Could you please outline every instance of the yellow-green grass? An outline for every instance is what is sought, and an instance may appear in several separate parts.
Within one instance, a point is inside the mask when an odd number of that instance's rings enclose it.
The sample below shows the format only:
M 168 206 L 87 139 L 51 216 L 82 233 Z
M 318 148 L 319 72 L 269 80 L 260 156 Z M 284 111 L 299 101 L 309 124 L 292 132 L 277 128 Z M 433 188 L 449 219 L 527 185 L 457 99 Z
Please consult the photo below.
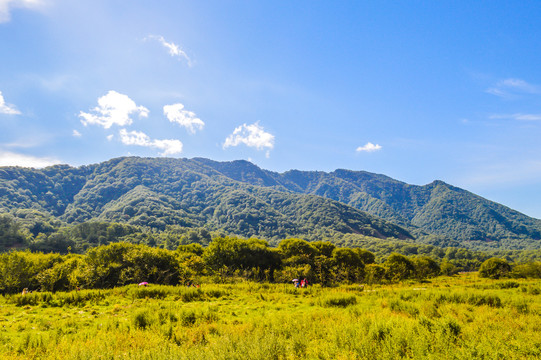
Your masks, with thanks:
M 541 282 L 537 280 L 490 280 L 478 278 L 476 274 L 464 274 L 459 276 L 438 278 L 429 283 L 410 283 L 369 287 L 355 285 L 326 288 L 315 286 L 305 289 L 294 289 L 293 285 L 246 283 L 217 285 L 203 284 L 200 289 L 151 285 L 146 288 L 130 286 L 108 290 L 89 290 L 67 293 L 36 293 L 0 298 L 0 357 L 7 359 L 320 359 L 390 359 L 405 358 L 428 359 L 541 359 Z

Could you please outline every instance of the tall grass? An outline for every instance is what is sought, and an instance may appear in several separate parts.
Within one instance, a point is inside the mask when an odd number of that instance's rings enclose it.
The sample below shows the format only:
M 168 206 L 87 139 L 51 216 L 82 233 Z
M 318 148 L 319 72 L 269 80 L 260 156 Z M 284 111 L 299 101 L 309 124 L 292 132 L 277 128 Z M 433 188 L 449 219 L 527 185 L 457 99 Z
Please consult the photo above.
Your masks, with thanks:
M 137 287 L 131 286 L 102 291 L 85 290 L 67 293 L 37 293 L 0 298 L 0 358 L 23 359 L 173 359 L 393 359 L 404 358 L 429 359 L 541 359 L 541 295 L 530 290 L 541 286 L 539 281 L 517 280 L 516 284 L 480 279 L 470 274 L 458 277 L 438 279 L 429 284 L 408 284 L 376 287 L 366 291 L 349 287 L 296 289 L 286 285 L 241 283 L 206 286 L 195 288 L 164 286 Z

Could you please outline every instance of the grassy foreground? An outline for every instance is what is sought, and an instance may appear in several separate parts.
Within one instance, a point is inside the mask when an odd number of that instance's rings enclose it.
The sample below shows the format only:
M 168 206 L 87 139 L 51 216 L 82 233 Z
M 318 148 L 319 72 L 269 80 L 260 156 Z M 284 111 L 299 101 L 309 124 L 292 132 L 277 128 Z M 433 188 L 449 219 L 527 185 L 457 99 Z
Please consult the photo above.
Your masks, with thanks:
M 129 286 L 108 290 L 88 290 L 64 293 L 37 293 L 0 297 L 0 358 L 5 359 L 391 359 L 401 358 L 434 359 L 541 359 L 541 282 L 537 280 L 490 280 L 477 278 L 477 274 L 464 274 L 459 276 L 438 278 L 429 283 L 415 283 L 367 287 L 355 285 L 332 288 L 311 287 L 307 289 L 294 289 L 292 285 L 276 284 L 242 283 L 229 285 L 202 285 L 200 289 L 151 285 L 147 287 Z

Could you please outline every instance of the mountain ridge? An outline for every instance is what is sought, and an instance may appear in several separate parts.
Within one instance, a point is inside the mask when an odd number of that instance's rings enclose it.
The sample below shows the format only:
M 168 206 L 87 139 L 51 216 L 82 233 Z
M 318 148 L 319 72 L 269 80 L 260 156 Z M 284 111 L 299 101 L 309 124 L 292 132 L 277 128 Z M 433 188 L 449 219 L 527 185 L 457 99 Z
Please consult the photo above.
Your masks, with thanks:
M 55 167 L 42 170 L 15 168 L 2 168 L 0 175 L 0 206 L 12 211 L 19 209 L 33 209 L 49 213 L 67 223 L 78 223 L 95 220 L 119 221 L 163 230 L 169 225 L 203 227 L 246 236 L 259 236 L 271 239 L 299 236 L 313 239 L 347 233 L 384 238 L 413 239 L 407 231 L 397 226 L 336 201 L 309 194 L 300 194 L 273 189 L 269 187 L 250 185 L 227 177 L 215 170 L 196 161 L 187 159 L 147 158 L 128 157 L 115 159 L 83 168 Z M 84 169 L 85 177 L 77 178 L 76 186 L 78 190 L 69 203 L 56 206 L 60 201 L 67 201 L 63 185 Z
M 541 221 L 467 191 L 438 180 L 425 185 L 411 185 L 381 174 L 343 169 L 338 169 L 331 172 L 290 170 L 282 173 L 265 170 L 246 160 L 223 162 L 202 158 L 191 159 L 120 157 L 100 163 L 78 167 L 60 165 L 39 169 L 0 167 L 0 209 L 13 212 L 19 209 L 33 209 L 47 213 L 69 224 L 95 220 L 117 221 L 146 226 L 162 230 L 169 225 L 193 227 L 206 227 L 246 236 L 256 236 L 273 239 L 295 236 L 316 239 L 344 234 L 357 234 L 379 238 L 415 239 L 419 242 L 442 246 L 486 247 L 508 249 L 540 249 Z
M 509 242 L 531 239 L 538 248 L 541 235 L 541 220 L 530 217 L 515 210 L 439 180 L 435 180 L 425 185 L 411 185 L 381 174 L 343 169 L 338 169 L 332 172 L 291 170 L 281 173 L 271 172 L 274 180 L 281 186 L 291 191 L 296 192 L 315 194 L 341 202 L 404 227 L 413 233 L 426 237 L 431 235 L 447 237 L 463 243 L 482 243 L 503 242 L 505 246 L 513 247 Z M 229 162 L 221 164 L 220 171 L 227 174 L 232 172 L 224 171 L 225 165 L 234 166 L 246 164 Z M 439 245 L 442 240 L 436 239 L 431 242 Z M 243 178 L 254 178 L 245 174 Z M 243 170 L 250 170 L 251 166 Z

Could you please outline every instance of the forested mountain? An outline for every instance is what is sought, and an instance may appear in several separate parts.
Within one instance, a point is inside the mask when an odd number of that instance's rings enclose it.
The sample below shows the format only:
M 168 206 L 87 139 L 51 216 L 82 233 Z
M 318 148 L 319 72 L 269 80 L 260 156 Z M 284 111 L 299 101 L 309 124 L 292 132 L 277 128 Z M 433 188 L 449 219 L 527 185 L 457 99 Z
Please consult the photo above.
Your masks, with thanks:
M 169 225 L 188 227 L 204 227 L 210 230 L 222 230 L 227 233 L 248 236 L 256 236 L 273 240 L 294 236 L 310 239 L 331 238 L 337 234 L 358 234 L 380 238 L 412 239 L 409 232 L 400 227 L 337 201 L 314 195 L 297 193 L 253 185 L 235 180 L 196 160 L 156 158 L 130 158 L 113 159 L 99 164 L 76 168 L 65 166 L 54 166 L 40 170 L 15 167 L 0 168 L 0 210 L 12 212 L 22 209 L 32 209 L 48 214 L 68 224 L 85 222 L 93 220 L 128 223 L 163 230 Z
M 262 170 L 247 161 L 217 162 L 206 159 L 195 159 L 200 162 L 219 171 L 228 177 L 251 184 L 300 193 L 317 195 L 335 200 L 394 223 L 407 229 L 420 240 L 442 246 L 451 244 L 469 247 L 504 248 L 539 248 L 541 244 L 541 220 L 535 219 L 497 203 L 490 201 L 465 190 L 452 186 L 441 181 L 435 181 L 424 186 L 410 185 L 382 175 L 362 171 L 338 170 L 329 173 L 317 171 L 304 171 L 292 170 L 281 174 Z
M 326 238 L 330 239 L 347 234 L 358 234 L 378 238 L 412 239 L 441 246 L 459 246 L 475 248 L 534 249 L 541 247 L 541 221 L 440 181 L 423 186 L 410 185 L 385 176 L 361 171 L 337 170 L 331 173 L 293 170 L 283 173 L 266 171 L 247 161 L 219 162 L 201 158 L 185 159 L 124 157 L 114 159 L 101 163 L 77 168 L 61 165 L 40 169 L 0 167 L 0 211 L 15 213 L 27 209 L 34 209 L 49 219 L 32 226 L 46 228 L 51 221 L 74 224 L 90 221 L 123 222 L 162 231 L 171 226 L 202 228 L 250 237 L 255 236 L 273 241 L 293 236 L 314 240 Z M 27 211 L 23 217 L 39 216 Z M 33 234 L 38 234 L 40 229 L 33 229 Z

